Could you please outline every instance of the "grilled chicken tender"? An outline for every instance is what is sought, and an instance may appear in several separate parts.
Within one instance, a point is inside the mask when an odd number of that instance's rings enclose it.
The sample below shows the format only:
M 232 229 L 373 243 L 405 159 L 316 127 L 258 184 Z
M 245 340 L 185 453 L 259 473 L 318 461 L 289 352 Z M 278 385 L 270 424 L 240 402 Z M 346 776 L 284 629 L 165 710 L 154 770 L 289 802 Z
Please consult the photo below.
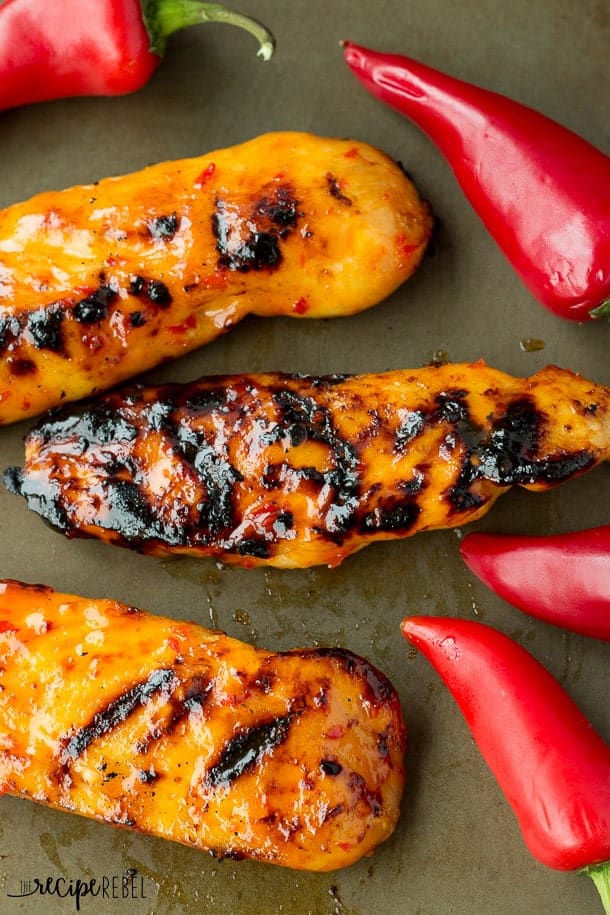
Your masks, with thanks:
M 342 649 L 307 649 L 276 653 L 255 649 L 220 632 L 155 616 L 110 600 L 91 600 L 13 581 L 0 582 L 0 790 L 106 822 L 177 841 L 222 856 L 247 857 L 299 869 L 323 871 L 348 866 L 390 836 L 397 822 L 404 777 L 405 730 L 397 695 L 387 679 L 368 662 Z
M 275 133 L 199 158 L 159 164 L 132 174 L 58 192 L 44 193 L 0 212 L 0 424 L 13 422 L 63 402 L 82 398 L 213 340 L 249 314 L 323 318 L 353 314 L 384 299 L 417 268 L 432 229 L 430 212 L 401 168 L 382 153 L 365 144 L 298 133 Z
M 401 538 L 423 530 L 460 526 L 481 517 L 499 496 L 514 484 L 534 490 L 546 490 L 610 458 L 610 390 L 557 367 L 549 367 L 526 379 L 513 378 L 479 362 L 358 376 L 309 377 L 272 374 L 209 378 L 190 384 L 115 391 L 88 405 L 47 418 L 27 435 L 25 467 L 8 469 L 4 483 L 27 500 L 30 507 L 70 537 L 88 536 L 158 555 L 177 553 L 214 557 L 247 566 L 307 567 L 317 564 L 334 565 L 372 541 Z

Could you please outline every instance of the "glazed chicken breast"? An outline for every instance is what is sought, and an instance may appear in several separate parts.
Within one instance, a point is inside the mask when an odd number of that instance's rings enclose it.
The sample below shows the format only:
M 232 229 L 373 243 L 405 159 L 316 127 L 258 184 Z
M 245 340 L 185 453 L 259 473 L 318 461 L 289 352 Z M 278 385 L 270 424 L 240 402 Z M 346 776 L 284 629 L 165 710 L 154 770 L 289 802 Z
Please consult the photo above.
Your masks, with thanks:
M 357 141 L 326 139 L 303 133 L 274 133 L 198 158 L 157 164 L 139 172 L 57 192 L 48 192 L 0 211 L 0 424 L 13 422 L 111 386 L 213 340 L 249 314 L 324 318 L 354 314 L 384 299 L 417 268 L 430 235 L 433 218 L 401 167 L 379 151 Z
M 404 779 L 405 730 L 398 697 L 387 679 L 368 662 L 342 649 L 305 649 L 276 653 L 257 649 L 194 624 L 159 617 L 107 600 L 93 600 L 54 592 L 48 587 L 0 581 L 0 791 L 112 824 L 177 841 L 222 856 L 247 857 L 299 869 L 323 871 L 348 866 L 390 836 L 397 822 Z
M 25 466 L 5 472 L 7 488 L 23 496 L 31 508 L 69 537 L 92 537 L 157 555 L 173 553 L 215 557 L 246 566 L 308 567 L 317 564 L 335 565 L 372 541 L 401 538 L 425 530 L 459 526 L 481 517 L 501 494 L 516 485 L 533 490 L 546 490 L 610 458 L 610 390 L 553 365 L 526 379 L 513 378 L 480 362 L 367 375 L 314 377 L 274 374 L 208 378 L 190 384 L 134 388 L 112 392 L 88 405 L 62 411 L 40 422 L 26 437 Z

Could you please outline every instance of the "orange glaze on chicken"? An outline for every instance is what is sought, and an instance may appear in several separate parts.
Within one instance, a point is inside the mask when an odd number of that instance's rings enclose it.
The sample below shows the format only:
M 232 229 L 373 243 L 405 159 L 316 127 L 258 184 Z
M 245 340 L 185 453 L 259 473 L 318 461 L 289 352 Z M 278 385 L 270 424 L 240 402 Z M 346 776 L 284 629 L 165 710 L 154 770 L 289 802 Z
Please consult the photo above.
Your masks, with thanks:
M 256 649 L 217 631 L 151 615 L 109 600 L 93 600 L 57 593 L 46 587 L 0 581 L 0 791 L 231 857 L 248 857 L 299 869 L 326 871 L 350 865 L 386 839 L 396 826 L 404 780 L 405 731 L 398 698 L 388 680 L 366 661 L 342 649 L 307 649 L 276 653 Z
M 311 377 L 272 374 L 209 378 L 190 384 L 115 391 L 88 405 L 60 412 L 39 423 L 27 436 L 25 467 L 7 470 L 4 483 L 68 537 L 88 536 L 158 555 L 173 553 L 213 556 L 246 566 L 308 567 L 317 564 L 333 565 L 374 540 L 397 539 L 424 530 L 463 525 L 482 516 L 502 493 L 515 484 L 534 490 L 548 489 L 610 458 L 610 389 L 553 366 L 525 379 L 513 378 L 480 362 L 472 365 L 445 365 L 376 375 Z
M 0 424 L 13 422 L 114 385 L 134 375 L 209 342 L 249 314 L 323 318 L 353 314 L 384 299 L 418 267 L 431 231 L 431 214 L 400 167 L 382 153 L 365 144 L 298 133 L 274 133 L 199 158 L 162 163 L 136 173 L 62 191 L 45 193 L 0 212 Z

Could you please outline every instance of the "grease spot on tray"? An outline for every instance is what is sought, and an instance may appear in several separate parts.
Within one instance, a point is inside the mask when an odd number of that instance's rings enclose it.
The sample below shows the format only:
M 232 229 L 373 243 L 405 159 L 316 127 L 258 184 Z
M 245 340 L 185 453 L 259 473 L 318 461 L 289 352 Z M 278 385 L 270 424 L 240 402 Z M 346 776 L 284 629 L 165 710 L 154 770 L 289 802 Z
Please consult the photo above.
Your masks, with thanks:
M 147 850 L 150 854 L 150 866 L 134 857 L 126 847 L 121 850 L 124 869 L 132 868 L 157 886 L 158 898 L 149 900 L 149 915 L 181 915 L 185 912 L 212 912 L 216 915 L 233 915 L 238 911 L 247 911 L 249 915 L 291 915 L 298 911 L 300 915 L 358 915 L 357 911 L 345 906 L 341 900 L 336 874 L 300 874 L 284 869 L 243 861 L 236 867 L 230 860 L 218 861 L 200 852 L 192 851 L 153 839 Z
M 64 876 L 66 873 L 61 861 L 57 848 L 54 836 L 45 832 L 40 835 L 39 840 L 40 844 L 50 863 L 61 872 Z
M 537 338 L 525 337 L 520 340 L 519 343 L 520 347 L 523 352 L 536 352 L 545 348 L 545 341 Z

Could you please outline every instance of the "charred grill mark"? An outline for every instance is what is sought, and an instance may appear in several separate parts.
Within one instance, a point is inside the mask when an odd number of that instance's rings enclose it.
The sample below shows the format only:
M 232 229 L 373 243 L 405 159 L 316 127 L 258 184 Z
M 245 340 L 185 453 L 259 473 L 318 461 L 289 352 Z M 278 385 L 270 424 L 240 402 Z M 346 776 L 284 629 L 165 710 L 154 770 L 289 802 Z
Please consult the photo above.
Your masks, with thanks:
M 342 765 L 335 761 L 327 759 L 323 759 L 320 763 L 320 768 L 322 772 L 326 775 L 332 776 L 336 776 L 340 774 L 343 769 Z
M 270 548 L 267 542 L 263 539 L 254 537 L 240 540 L 233 549 L 243 556 L 250 556 L 258 558 L 265 559 L 270 556 Z
M 148 424 L 153 431 L 162 432 L 170 437 L 174 435 L 175 425 L 170 417 L 175 408 L 175 403 L 170 396 L 165 396 L 162 400 L 149 404 L 144 408 L 143 417 L 144 425 Z
M 491 431 L 484 437 L 483 431 L 473 426 L 461 412 L 454 425 L 459 438 L 468 447 L 456 483 L 446 494 L 454 510 L 461 511 L 481 506 L 487 498 L 471 490 L 477 480 L 487 480 L 502 486 L 533 484 L 537 482 L 557 483 L 589 467 L 596 460 L 593 454 L 585 450 L 565 455 L 561 454 L 539 457 L 539 444 L 544 416 L 530 397 L 522 397 L 509 404 L 504 414 L 492 423 Z
M 356 435 L 356 440 L 360 443 L 368 444 L 381 433 L 383 429 L 383 422 L 380 414 L 377 409 L 368 409 L 366 412 L 370 419 L 369 423 L 361 428 L 361 429 Z
M 216 242 L 216 249 L 219 255 L 218 265 L 233 271 L 246 272 L 250 270 L 274 269 L 280 264 L 282 257 L 280 242 L 296 227 L 299 215 L 297 201 L 289 187 L 278 187 L 259 199 L 248 214 L 237 204 L 218 198 L 215 204 L 215 212 L 212 217 L 212 228 Z
M 11 375 L 21 377 L 33 374 L 37 371 L 37 366 L 31 359 L 9 357 L 7 360 L 7 364 Z
M 131 277 L 130 282 L 128 289 L 129 294 L 136 297 L 144 293 L 145 287 L 147 282 L 146 278 L 140 275 L 135 276 Z
M 468 409 L 466 399 L 469 393 L 462 389 L 457 389 L 446 392 L 439 393 L 437 397 L 437 407 L 434 414 L 437 421 L 441 421 L 456 424 L 460 422 L 465 423 L 469 423 Z
M 16 495 L 20 495 L 25 498 L 29 507 L 36 512 L 49 524 L 56 529 L 67 534 L 73 527 L 68 515 L 60 487 L 55 480 L 41 480 L 23 473 L 20 467 L 9 467 L 4 472 L 2 479 L 7 490 Z
M 377 737 L 377 748 L 380 758 L 385 759 L 389 756 L 389 744 L 391 736 L 387 728 Z
M 279 245 L 278 235 L 265 231 L 259 231 L 250 227 L 246 222 L 246 231 L 240 217 L 234 206 L 222 200 L 217 200 L 215 213 L 212 218 L 212 226 L 216 242 L 216 248 L 219 254 L 218 264 L 233 271 L 247 272 L 251 269 L 260 270 L 266 267 L 271 269 L 277 267 L 282 257 Z
M 205 674 L 200 674 L 192 677 L 182 685 L 182 695 L 179 701 L 175 705 L 170 724 L 172 729 L 186 717 L 192 714 L 201 712 L 209 697 L 213 687 L 213 683 Z
M 499 483 L 505 480 L 505 485 L 509 485 L 511 470 L 513 476 L 523 465 L 524 450 L 531 452 L 529 465 L 533 469 L 531 461 L 534 457 L 531 451 L 532 441 L 527 445 L 523 442 L 514 442 L 513 453 L 504 453 L 497 448 L 504 439 L 509 443 L 513 437 L 505 434 L 508 429 L 504 417 L 499 420 L 497 432 L 492 430 L 487 442 L 468 448 L 456 481 L 447 494 L 451 505 L 457 512 L 476 508 L 483 504 L 488 498 L 471 489 L 477 480 L 491 479 Z M 530 427 L 530 433 L 534 433 L 537 441 L 537 420 L 530 410 L 530 420 L 536 421 L 536 429 Z
M 52 302 L 32 310 L 18 317 L 14 315 L 3 315 L 0 319 L 0 353 L 14 349 L 25 335 L 36 349 L 49 351 L 61 354 L 65 353 L 64 321 L 68 310 L 76 322 L 87 325 L 98 323 L 107 317 L 109 307 L 118 297 L 117 289 L 103 281 L 104 275 L 100 274 L 101 284 L 97 289 L 71 306 L 65 301 Z
M 109 285 L 101 285 L 99 288 L 75 304 L 72 308 L 72 314 L 75 320 L 84 324 L 93 324 L 102 321 L 107 315 L 110 304 L 118 297 L 118 291 Z
M 189 422 L 221 404 L 219 395 L 210 392 L 209 396 L 197 398 L 200 410 L 181 419 L 174 415 L 175 406 L 169 394 L 164 402 L 146 405 L 136 426 L 122 414 L 127 411 L 116 407 L 113 398 L 106 398 L 91 404 L 78 416 L 58 414 L 52 420 L 40 423 L 35 432 L 42 443 L 52 442 L 58 438 L 69 437 L 82 454 L 87 451 L 100 454 L 104 472 L 98 481 L 101 492 L 101 507 L 92 523 L 115 533 L 135 546 L 154 539 L 173 546 L 213 543 L 225 537 L 234 526 L 234 487 L 244 477 L 229 461 L 228 452 L 220 453 L 215 445 L 207 441 L 205 433 L 192 429 Z M 191 473 L 203 486 L 206 495 L 197 506 L 175 506 L 168 512 L 162 500 L 149 500 L 138 476 L 139 468 L 130 451 L 130 446 L 137 438 L 139 425 L 161 432 L 184 462 L 186 472 Z M 75 529 L 63 507 L 68 504 L 63 497 L 60 483 L 52 478 L 22 477 L 12 470 L 3 477 L 7 487 L 25 497 L 32 508 L 65 533 Z M 246 540 L 237 545 L 243 555 L 268 555 L 265 543 Z M 112 443 L 124 446 L 119 454 L 105 451 L 103 447 Z M 291 517 L 288 513 L 283 516 L 284 524 L 289 525 Z
M 64 350 L 65 343 L 62 330 L 62 325 L 64 318 L 64 309 L 58 305 L 51 305 L 29 313 L 26 326 L 28 332 L 34 344 L 37 349 L 46 349 L 58 353 Z
M 426 415 L 420 410 L 409 410 L 402 418 L 398 427 L 394 441 L 394 451 L 402 455 L 406 450 L 407 446 L 410 442 L 424 431 L 424 427 L 426 423 Z
M 375 708 L 381 708 L 388 702 L 396 700 L 396 694 L 389 680 L 367 660 L 346 649 L 320 647 L 290 652 L 291 656 L 295 654 L 303 658 L 329 658 L 359 684 L 363 699 Z
M 267 219 L 282 229 L 295 228 L 297 224 L 298 210 L 298 201 L 295 199 L 291 190 L 285 187 L 279 187 L 272 195 L 263 197 L 259 200 L 254 211 L 256 215 Z
M 366 684 L 366 699 L 375 707 L 381 708 L 387 703 L 395 697 L 395 692 L 390 682 L 385 676 L 366 660 L 357 656 L 353 656 L 354 660 L 352 664 L 347 664 L 347 669 L 360 681 Z
M 21 468 L 17 466 L 12 466 L 7 468 L 6 468 L 3 474 L 3 482 L 7 490 L 11 493 L 17 495 L 22 495 L 22 487 L 24 478 L 24 474 Z
M 542 416 L 533 401 L 527 398 L 523 398 L 510 404 L 505 413 L 493 426 L 488 442 L 476 455 L 486 478 L 503 485 L 524 482 L 535 482 L 538 468 L 536 462 L 539 450 Z
M 331 172 L 326 175 L 326 180 L 330 195 L 342 203 L 347 206 L 352 206 L 352 200 L 342 192 L 339 181 Z
M 236 483 L 243 480 L 243 475 L 230 463 L 225 447 L 220 454 L 217 448 L 207 441 L 204 433 L 197 432 L 185 423 L 178 425 L 173 425 L 169 416 L 166 420 L 166 427 L 184 459 L 205 488 L 206 500 L 198 506 L 199 513 L 195 529 L 204 542 L 212 541 L 228 530 L 233 524 L 234 508 L 233 494 Z M 212 399 L 202 406 L 202 412 L 207 412 L 209 408 L 213 408 L 214 400 Z
M 409 409 L 402 414 L 398 428 L 395 433 L 393 449 L 396 454 L 406 454 L 409 445 L 429 428 L 440 423 L 446 423 L 453 426 L 459 438 L 471 442 L 483 435 L 483 431 L 476 428 L 470 420 L 466 398 L 468 393 L 461 389 L 441 393 L 437 395 L 434 409 Z
M 272 670 L 259 674 L 254 680 L 252 685 L 262 693 L 266 694 L 270 692 L 277 677 L 274 671 Z
M 538 482 L 557 483 L 589 467 L 595 460 L 593 453 L 586 451 L 541 457 L 539 453 L 544 416 L 532 398 L 524 396 L 509 403 L 503 414 L 492 421 L 490 430 L 475 425 L 469 414 L 466 391 L 459 389 L 438 394 L 434 409 L 409 411 L 402 419 L 394 438 L 394 452 L 402 454 L 408 450 L 408 445 L 432 426 L 441 423 L 450 425 L 453 429 L 446 435 L 442 446 L 447 454 L 453 454 L 457 448 L 462 447 L 464 452 L 455 484 L 444 494 L 453 510 L 462 512 L 480 507 L 490 498 L 472 488 L 477 481 L 487 480 L 501 486 L 524 485 Z
M 274 532 L 280 537 L 285 536 L 287 532 L 293 529 L 294 525 L 294 516 L 292 512 L 288 510 L 281 510 L 278 514 L 272 525 Z
M 111 443 L 132 442 L 137 434 L 135 427 L 128 422 L 106 401 L 102 400 L 76 416 L 58 414 L 56 418 L 40 424 L 34 431 L 42 443 L 51 442 L 58 437 L 72 439 L 76 450 L 83 452 L 93 446 L 103 446 Z M 106 513 L 96 519 L 96 523 L 120 534 L 126 538 L 142 539 L 161 532 L 139 487 L 134 481 L 118 479 L 113 476 L 111 458 L 106 456 L 102 486 L 106 501 Z M 60 481 L 54 477 L 40 478 L 28 475 L 19 475 L 14 468 L 8 468 L 3 477 L 5 486 L 11 491 L 20 493 L 32 508 L 57 529 L 68 534 L 78 533 L 68 511 L 70 503 L 64 497 Z M 116 455 L 112 459 L 116 469 L 121 465 L 130 469 L 130 455 L 126 455 L 121 463 Z
M 133 328 L 138 328 L 144 326 L 146 323 L 146 318 L 142 311 L 134 311 L 129 314 L 129 319 L 130 323 Z
M 229 408 L 227 402 L 227 393 L 226 389 L 204 389 L 191 394 L 184 400 L 184 405 L 187 410 L 199 413 L 205 413 L 213 410 L 222 412 L 226 412 Z
M 162 281 L 156 280 L 151 280 L 148 285 L 146 294 L 150 302 L 161 307 L 166 307 L 170 305 L 172 301 L 172 298 L 167 286 Z
M 398 484 L 398 489 L 407 496 L 413 496 L 422 491 L 425 484 L 425 474 L 421 468 L 414 468 L 412 478 L 408 480 L 402 481 Z
M 268 754 L 287 739 L 290 728 L 294 715 L 287 715 L 243 731 L 229 741 L 225 746 L 218 760 L 209 770 L 206 776 L 206 783 L 210 788 L 227 787 L 247 771 L 254 767 Z
M 383 531 L 388 532 L 405 533 L 413 527 L 421 511 L 420 507 L 412 497 L 404 500 L 397 499 L 393 501 L 387 499 L 363 516 L 359 527 L 364 532 Z
M 309 439 L 329 446 L 335 465 L 334 469 L 322 472 L 309 467 L 293 468 L 294 474 L 318 483 L 331 486 L 335 494 L 325 519 L 328 532 L 334 535 L 339 535 L 347 530 L 359 503 L 359 456 L 353 445 L 339 436 L 334 428 L 330 412 L 314 399 L 286 389 L 274 391 L 274 399 L 281 412 L 281 418 L 271 432 L 270 441 L 277 441 L 285 436 L 294 447 Z
M 62 324 L 65 316 L 65 307 L 60 303 L 52 303 L 46 306 L 35 309 L 23 315 L 20 319 L 12 315 L 5 315 L 0 318 L 0 353 L 13 350 L 20 341 L 25 331 L 29 339 L 36 349 L 44 349 L 54 352 L 63 353 L 65 346 Z M 20 374 L 19 367 L 10 369 L 14 375 L 27 374 L 27 370 Z M 13 366 L 19 361 L 15 359 Z
M 363 776 L 359 773 L 355 772 L 351 772 L 348 779 L 348 783 L 351 791 L 370 809 L 371 813 L 374 817 L 380 816 L 383 811 L 383 803 L 380 793 L 369 788 Z
M 563 456 L 559 455 L 552 456 L 547 460 L 539 462 L 539 466 L 540 472 L 536 479 L 542 479 L 547 482 L 552 484 L 561 482 L 591 467 L 595 462 L 595 454 L 584 450 Z
M 109 444 L 115 442 L 133 442 L 138 434 L 135 426 L 121 416 L 119 412 L 109 401 L 101 400 L 92 404 L 75 420 L 67 413 L 65 422 L 71 425 L 63 430 L 65 434 L 81 434 L 86 444 Z M 51 441 L 55 435 L 61 434 L 62 414 L 60 414 L 57 422 L 42 422 L 37 429 L 38 433 L 42 435 L 44 441 Z M 59 422 L 60 429 L 57 428 Z
M 168 288 L 161 280 L 153 279 L 138 275 L 132 277 L 128 289 L 129 294 L 163 308 L 169 307 L 173 300 Z
M 242 474 L 234 468 L 227 458 L 218 454 L 212 445 L 202 442 L 197 451 L 193 464 L 196 473 L 205 486 L 207 498 L 200 511 L 200 524 L 205 527 L 208 538 L 215 538 L 222 530 L 226 530 L 232 524 L 234 511 L 233 494 L 235 484 L 243 479 Z
M 324 817 L 324 821 L 325 823 L 335 818 L 339 815 L 343 813 L 345 808 L 343 804 L 338 804 L 328 809 Z
M 328 696 L 331 686 L 329 678 L 323 678 L 320 683 L 318 691 L 313 695 L 313 703 L 314 707 L 324 709 L 328 707 Z
M 18 338 L 21 332 L 21 326 L 19 321 L 16 316 L 4 314 L 0 319 L 0 353 L 9 348 Z
M 177 536 L 172 526 L 162 524 L 155 516 L 153 509 L 147 501 L 139 485 L 131 480 L 114 480 L 110 479 L 104 485 L 105 509 L 103 518 L 95 519 L 93 523 L 98 523 L 108 530 L 114 531 L 129 541 L 135 542 L 158 538 L 172 545 L 181 544 L 181 538 Z
M 113 478 L 119 476 L 124 479 L 123 472 L 133 476 L 137 471 L 135 461 L 129 455 L 117 455 L 115 456 L 109 456 L 105 465 L 105 469 L 108 476 Z
M 107 734 L 127 719 L 139 707 L 147 705 L 153 696 L 158 692 L 167 700 L 178 682 L 173 669 L 158 669 L 151 672 L 146 680 L 135 685 L 109 703 L 105 708 L 94 715 L 90 724 L 80 728 L 66 741 L 59 754 L 60 763 L 65 766 L 83 754 L 95 740 Z
M 178 686 L 170 700 L 170 713 L 165 721 L 148 734 L 146 738 L 138 743 L 137 748 L 138 753 L 143 754 L 148 753 L 153 744 L 173 733 L 179 725 L 187 719 L 192 714 L 201 714 L 213 688 L 214 683 L 203 675 L 196 675 Z M 180 690 L 182 695 L 177 695 Z
M 159 774 L 153 767 L 148 768 L 150 769 L 144 770 L 138 770 L 138 779 L 142 782 L 146 784 L 154 784 L 159 778 Z
M 148 223 L 147 227 L 150 234 L 153 238 L 169 241 L 174 237 L 178 229 L 179 221 L 176 213 L 157 217 Z
M 110 457 L 104 457 L 104 513 L 99 518 L 99 525 L 116 532 L 127 541 L 143 542 L 154 538 L 172 546 L 214 542 L 224 536 L 234 523 L 234 486 L 244 478 L 229 461 L 227 452 L 219 453 L 218 448 L 208 442 L 204 432 L 194 431 L 189 422 L 221 403 L 219 397 L 212 392 L 207 398 L 202 395 L 198 400 L 200 409 L 181 419 L 175 414 L 176 406 L 169 391 L 164 401 L 146 405 L 139 420 L 144 429 L 160 431 L 184 462 L 186 471 L 194 476 L 203 486 L 206 497 L 190 511 L 188 505 L 181 511 L 177 505 L 166 513 L 162 501 L 149 502 L 138 478 L 138 466 L 122 458 L 122 464 L 129 471 L 131 479 L 113 479 L 109 469 Z M 116 442 L 131 443 L 138 435 L 138 429 L 116 409 L 110 399 L 92 405 L 82 415 L 76 427 L 71 430 L 72 436 L 80 433 L 88 446 Z M 193 409 L 194 400 L 188 405 Z
M 261 484 L 264 489 L 269 491 L 279 489 L 281 485 L 282 466 L 277 464 L 267 464 L 264 469 L 261 479 Z

